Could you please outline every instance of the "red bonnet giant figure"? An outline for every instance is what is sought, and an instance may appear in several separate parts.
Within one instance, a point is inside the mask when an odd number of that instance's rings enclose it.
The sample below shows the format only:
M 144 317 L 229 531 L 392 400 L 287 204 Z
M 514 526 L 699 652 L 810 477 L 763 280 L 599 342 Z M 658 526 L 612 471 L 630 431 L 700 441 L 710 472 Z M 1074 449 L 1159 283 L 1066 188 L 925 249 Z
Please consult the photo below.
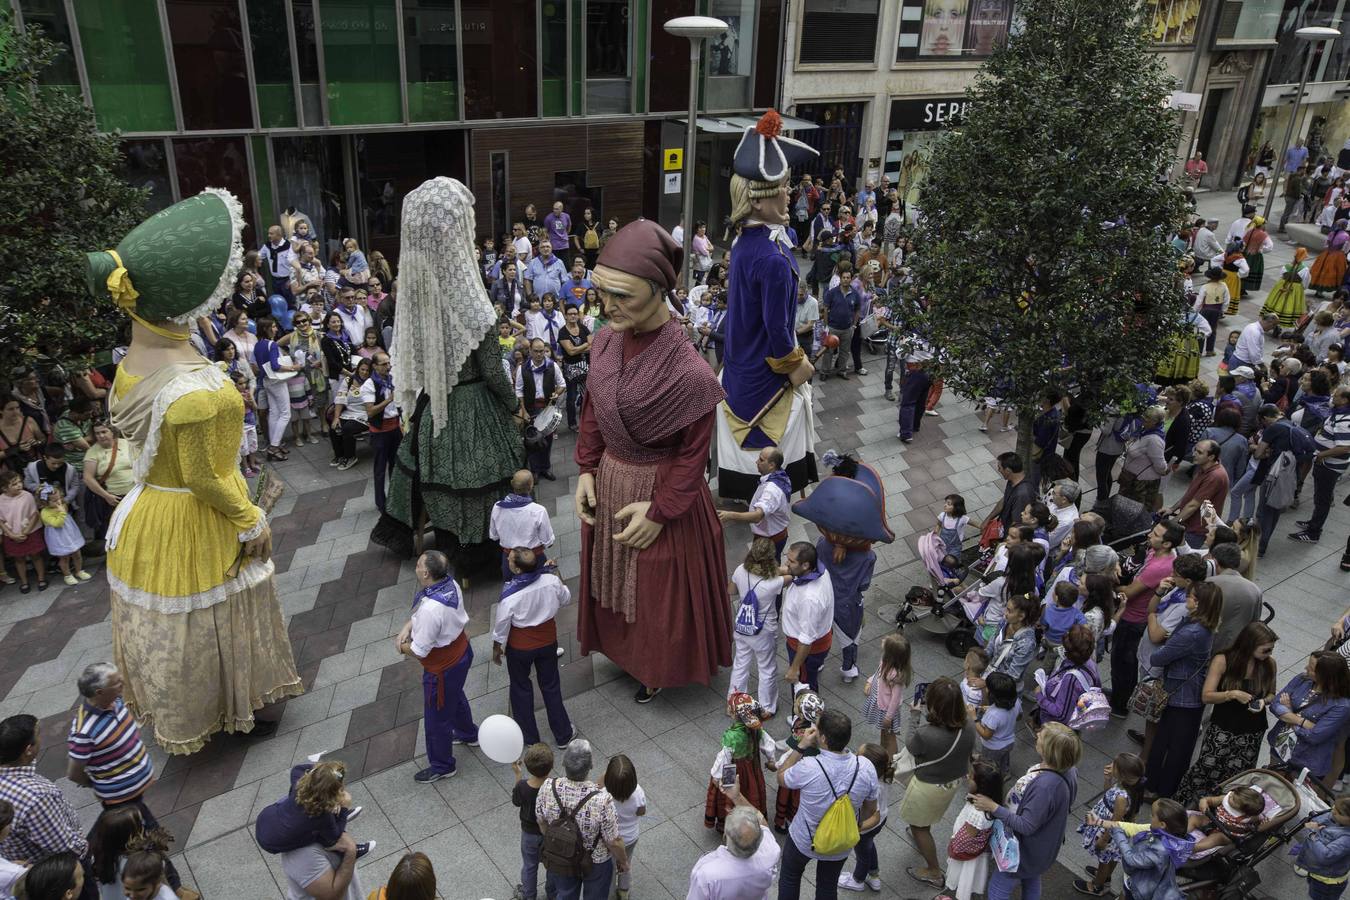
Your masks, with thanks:
M 705 684 L 731 660 L 728 593 L 722 530 L 703 474 L 715 425 L 714 414 L 725 393 L 671 314 L 664 295 L 674 289 L 683 251 L 656 222 L 641 219 L 624 227 L 604 245 L 593 274 L 609 325 L 595 336 L 575 458 L 581 470 L 574 503 L 583 524 L 578 633 L 582 652 L 601 651 L 640 683 L 635 700 L 647 703 L 663 688 L 697 682 Z

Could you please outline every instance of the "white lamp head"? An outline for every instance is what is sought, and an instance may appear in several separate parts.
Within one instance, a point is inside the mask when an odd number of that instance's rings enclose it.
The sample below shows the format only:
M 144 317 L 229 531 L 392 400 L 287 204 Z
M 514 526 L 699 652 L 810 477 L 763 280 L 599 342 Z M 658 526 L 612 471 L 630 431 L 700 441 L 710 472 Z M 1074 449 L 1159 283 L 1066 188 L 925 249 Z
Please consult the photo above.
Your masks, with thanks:
M 703 16 L 685 16 L 672 19 L 664 23 L 664 30 L 673 35 L 685 37 L 694 40 L 700 40 L 715 37 L 727 31 L 729 26 L 725 21 L 715 18 Z
M 1297 30 L 1295 34 L 1297 38 L 1307 41 L 1331 40 L 1341 37 L 1341 32 L 1335 28 L 1316 26 L 1308 26 Z

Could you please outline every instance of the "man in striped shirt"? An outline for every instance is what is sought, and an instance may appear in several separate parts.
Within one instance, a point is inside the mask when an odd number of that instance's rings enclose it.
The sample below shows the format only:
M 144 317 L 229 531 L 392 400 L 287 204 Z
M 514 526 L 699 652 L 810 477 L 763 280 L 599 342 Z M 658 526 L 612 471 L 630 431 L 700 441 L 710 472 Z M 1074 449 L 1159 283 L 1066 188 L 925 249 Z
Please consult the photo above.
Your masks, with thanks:
M 0 722 L 0 798 L 9 802 L 14 808 L 12 830 L 0 845 L 0 856 L 10 860 L 37 860 L 52 854 L 69 851 L 82 859 L 86 858 L 88 847 L 79 817 L 56 784 L 37 773 L 34 762 L 40 751 L 36 717 L 20 713 Z
M 1317 448 L 1312 469 L 1313 489 L 1313 511 L 1309 520 L 1297 522 L 1301 530 L 1289 535 L 1290 539 L 1310 543 L 1318 542 L 1332 502 L 1337 481 L 1350 465 L 1350 387 L 1338 387 L 1332 396 L 1331 409 L 1314 438 Z
M 68 740 L 69 759 L 68 776 L 74 783 L 91 787 L 105 808 L 130 803 L 140 808 L 147 829 L 155 828 L 155 819 L 140 798 L 155 780 L 153 764 L 141 737 L 138 725 L 122 699 L 124 679 L 113 664 L 99 661 L 87 667 L 79 677 L 77 683 L 83 702 L 74 715 Z

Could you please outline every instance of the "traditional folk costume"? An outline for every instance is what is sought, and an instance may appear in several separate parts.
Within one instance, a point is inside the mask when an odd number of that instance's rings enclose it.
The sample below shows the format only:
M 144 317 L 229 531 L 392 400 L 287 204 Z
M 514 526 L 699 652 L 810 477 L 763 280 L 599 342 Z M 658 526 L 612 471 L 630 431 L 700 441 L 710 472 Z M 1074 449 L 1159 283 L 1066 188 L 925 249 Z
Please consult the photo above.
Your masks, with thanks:
M 136 484 L 114 510 L 107 537 L 114 661 L 126 680 L 124 701 L 143 726 L 151 726 L 158 742 L 173 755 L 199 751 L 214 732 L 251 731 L 257 707 L 304 692 L 274 589 L 272 561 L 242 557 L 241 544 L 262 534 L 267 516 L 252 501 L 237 464 L 245 409 L 239 392 L 220 369 L 204 359 L 199 363 L 172 363 L 145 377 L 119 369 L 111 395 L 111 420 L 130 442 Z M 170 338 L 177 334 L 154 325 L 155 320 L 191 323 L 227 299 L 242 261 L 242 210 L 237 200 L 224 190 L 210 189 L 150 217 L 113 250 L 88 254 L 88 286 L 95 295 L 109 295 L 145 327 Z
M 1192 308 L 1187 306 L 1183 313 L 1185 329 L 1177 338 L 1173 354 L 1162 362 L 1157 370 L 1155 380 L 1160 384 L 1168 385 L 1185 383 L 1197 377 L 1201 350 L 1204 340 L 1213 332 L 1208 321 Z
M 464 629 L 470 620 L 453 577 L 447 577 L 420 590 L 414 599 L 411 614 L 410 651 L 423 667 L 424 727 L 429 768 L 438 773 L 452 773 L 457 769 L 453 751 L 453 742 L 475 743 L 478 738 L 478 730 L 472 719 L 472 711 L 463 687 L 475 656 Z
M 1260 290 L 1264 272 L 1264 253 L 1273 249 L 1273 241 L 1264 229 L 1265 219 L 1261 216 L 1254 216 L 1243 237 L 1243 255 L 1248 264 L 1249 272 L 1243 279 L 1243 287 L 1250 292 Z
M 1262 309 L 1262 314 L 1273 313 L 1278 316 L 1281 329 L 1293 329 L 1308 312 L 1305 293 L 1310 277 L 1310 269 L 1306 261 L 1307 249 L 1301 246 L 1296 249 L 1293 262 L 1284 267 L 1280 278 L 1270 291 Z
M 877 557 L 871 546 L 876 542 L 892 543 L 895 535 L 888 526 L 885 508 L 885 493 L 880 476 L 869 465 L 858 463 L 855 477 L 832 475 L 823 480 L 810 496 L 793 504 L 793 512 L 815 524 L 822 534 L 816 546 L 818 560 L 830 577 L 834 595 L 834 626 L 841 636 L 840 663 L 844 677 L 851 679 L 858 676 L 856 663 L 860 633 L 863 622 L 863 594 L 870 585 Z
M 775 444 L 782 453 L 793 491 L 817 480 L 814 452 L 815 437 L 810 383 L 791 388 L 788 376 L 805 358 L 795 332 L 799 272 L 787 226 L 761 222 L 754 218 L 750 199 L 774 196 L 789 176 L 790 166 L 814 158 L 818 153 L 805 144 L 777 135 L 782 121 L 772 109 L 753 127 L 747 127 L 734 157 L 732 185 L 733 203 L 732 219 L 742 227 L 734 244 L 728 280 L 728 303 L 721 381 L 727 397 L 717 416 L 718 489 L 720 497 L 749 500 L 758 486 L 757 455 L 762 448 Z M 748 425 L 783 387 L 789 387 L 755 428 Z
M 509 554 L 512 549 L 525 548 L 533 550 L 538 558 L 542 559 L 547 547 L 554 543 L 555 537 L 547 509 L 528 495 L 511 493 L 495 504 L 490 515 L 489 535 L 501 548 L 503 581 L 513 578 L 509 568 Z
M 504 584 L 492 631 L 494 644 L 503 648 L 509 677 L 509 696 L 512 716 L 521 728 L 526 746 L 539 742 L 539 732 L 535 717 L 533 684 L 530 679 L 532 670 L 538 682 L 550 728 L 557 746 L 566 746 L 574 732 L 563 702 L 558 666 L 556 617 L 560 608 L 571 601 L 570 591 L 554 570 L 537 557 L 535 569 L 515 574 Z
M 599 650 L 649 689 L 710 681 L 718 667 L 731 664 L 729 601 L 722 530 L 703 474 L 714 427 L 714 414 L 724 395 L 713 375 L 673 317 L 655 330 L 642 334 L 605 328 L 595 335 L 575 457 L 582 473 L 596 476 L 596 525 L 583 524 L 578 631 L 583 655 Z M 648 219 L 624 226 L 604 247 L 596 264 L 655 282 L 672 291 L 683 254 L 668 233 Z M 631 502 L 650 501 L 647 518 L 664 526 L 652 545 L 641 551 L 620 545 L 613 539 L 626 526 L 615 521 L 615 514 Z
M 740 791 L 747 801 L 767 817 L 767 788 L 763 771 L 763 763 L 773 765 L 776 755 L 776 742 L 761 728 L 765 710 L 747 693 L 735 693 L 728 699 L 727 710 L 734 722 L 721 736 L 722 747 L 712 765 L 705 803 L 704 827 L 722 833 L 733 803 L 719 787 L 723 766 L 734 764 Z
M 793 705 L 793 719 L 790 725 L 790 733 L 786 742 L 788 749 L 778 760 L 779 766 L 784 762 L 789 752 L 797 751 L 804 757 L 816 756 L 820 752 L 816 747 L 800 748 L 799 741 L 805 731 L 814 725 L 824 708 L 824 704 L 817 692 L 806 690 L 795 694 Z M 773 826 L 778 833 L 785 834 L 799 807 L 800 801 L 800 789 L 793 789 L 779 785 L 776 792 Z
M 513 418 L 519 402 L 502 364 L 494 309 L 483 287 L 472 248 L 463 235 L 474 233 L 473 196 L 461 182 L 440 176 L 427 181 L 406 196 L 403 207 L 398 326 L 390 352 L 399 406 L 412 412 L 391 474 L 386 511 L 372 533 L 372 540 L 408 556 L 412 551 L 412 528 L 418 527 L 424 515 L 436 532 L 438 548 L 457 555 L 456 563 L 463 569 L 463 548 L 487 542 L 493 505 L 509 492 L 509 480 L 524 460 L 520 433 Z M 482 550 L 484 559 L 496 557 L 495 546 Z
M 1319 297 L 1325 291 L 1334 291 L 1340 288 L 1346 276 L 1347 266 L 1347 249 L 1350 244 L 1350 233 L 1347 232 L 1345 224 L 1341 222 L 1328 236 L 1325 249 L 1315 259 L 1310 272 L 1310 286 Z
M 1242 251 L 1242 242 L 1234 241 L 1228 247 L 1221 266 L 1225 275 L 1225 283 L 1229 290 L 1230 299 L 1225 315 L 1233 315 L 1237 314 L 1243 289 L 1243 280 L 1250 271 L 1249 265 Z

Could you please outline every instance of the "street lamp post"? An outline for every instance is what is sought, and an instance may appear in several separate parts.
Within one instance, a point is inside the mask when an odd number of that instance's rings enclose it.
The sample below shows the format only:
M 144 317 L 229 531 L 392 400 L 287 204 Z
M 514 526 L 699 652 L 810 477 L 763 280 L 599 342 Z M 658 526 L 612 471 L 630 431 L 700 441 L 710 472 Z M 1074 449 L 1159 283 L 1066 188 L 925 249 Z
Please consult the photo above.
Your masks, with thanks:
M 689 105 L 683 172 L 684 184 L 682 207 L 684 257 L 682 275 L 682 282 L 687 290 L 690 286 L 692 259 L 693 214 L 694 166 L 696 148 L 698 80 L 701 53 L 703 41 L 723 33 L 728 29 L 728 24 L 720 19 L 702 16 L 685 16 L 672 19 L 664 23 L 664 30 L 673 35 L 689 38 L 690 47 Z
M 1279 171 L 1283 172 L 1285 157 L 1289 149 L 1309 76 L 1314 54 L 1310 45 L 1307 51 L 1307 56 L 1291 113 L 1282 144 L 1282 149 L 1278 159 Z M 1311 44 L 1318 41 L 1328 41 L 1341 37 L 1341 32 L 1335 28 L 1310 26 L 1298 29 L 1295 33 L 1296 38 Z M 1269 220 L 1275 196 L 1274 182 L 1267 191 L 1266 203 L 1263 216 Z

